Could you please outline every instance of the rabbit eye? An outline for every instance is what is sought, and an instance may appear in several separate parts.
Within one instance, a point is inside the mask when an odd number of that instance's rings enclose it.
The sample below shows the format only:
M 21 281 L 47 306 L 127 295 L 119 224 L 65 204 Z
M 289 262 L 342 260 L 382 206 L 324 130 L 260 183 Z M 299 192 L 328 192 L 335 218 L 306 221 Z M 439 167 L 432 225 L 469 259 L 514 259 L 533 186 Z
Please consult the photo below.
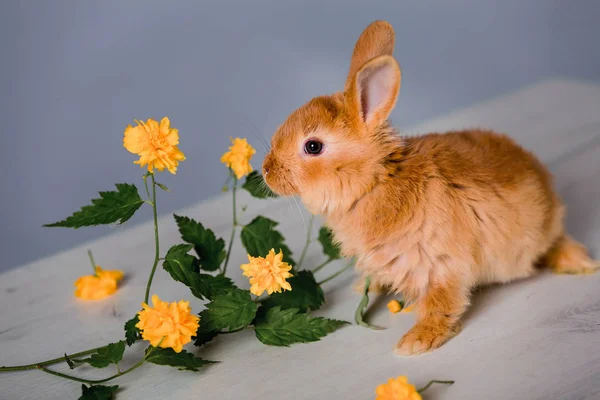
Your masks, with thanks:
M 323 148 L 323 143 L 319 141 L 311 139 L 306 142 L 304 146 L 304 150 L 306 154 L 313 155 L 318 155 L 322 152 Z

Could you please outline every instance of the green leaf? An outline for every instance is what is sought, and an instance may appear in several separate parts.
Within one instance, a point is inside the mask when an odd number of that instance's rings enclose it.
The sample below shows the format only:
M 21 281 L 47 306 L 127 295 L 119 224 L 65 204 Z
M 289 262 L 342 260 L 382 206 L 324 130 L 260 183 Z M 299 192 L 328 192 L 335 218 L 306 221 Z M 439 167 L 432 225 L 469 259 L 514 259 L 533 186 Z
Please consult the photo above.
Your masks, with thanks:
M 368 294 L 371 280 L 370 277 L 366 277 L 365 284 L 363 292 L 363 296 L 361 300 L 355 313 L 355 321 L 358 325 L 372 329 L 379 330 L 385 329 L 385 328 L 367 323 L 364 319 L 364 313 L 367 307 L 369 302 L 369 298 Z
M 119 386 L 117 385 L 110 386 L 96 385 L 88 387 L 84 384 L 82 384 L 82 394 L 79 398 L 79 400 L 110 400 L 114 399 Z
M 185 269 L 192 271 L 199 272 L 198 264 L 198 260 L 193 256 L 187 253 L 194 247 L 190 244 L 179 244 L 171 247 L 168 251 L 165 257 L 163 262 L 163 266 L 167 265 L 172 267 L 172 263 Z
M 239 289 L 235 289 L 224 295 L 217 295 L 211 302 L 207 304 L 207 308 L 200 313 L 200 323 L 204 328 L 205 331 L 220 331 L 226 328 L 233 330 L 244 328 L 252 322 L 256 313 L 257 305 L 251 298 L 249 291 Z
M 319 229 L 318 241 L 322 244 L 324 254 L 328 256 L 331 259 L 337 259 L 341 258 L 340 249 L 339 245 L 333 243 L 333 235 L 330 229 L 324 226 Z
M 161 189 L 166 192 L 171 192 L 171 190 L 163 184 L 161 183 L 156 182 L 156 185 Z
M 272 248 L 278 253 L 280 249 L 283 253 L 283 261 L 293 265 L 296 264 L 291 257 L 292 251 L 284 244 L 284 238 L 280 232 L 275 229 L 278 223 L 263 216 L 257 216 L 247 225 L 243 227 L 241 234 L 241 240 L 248 254 L 254 257 L 265 257 Z
M 78 362 L 85 362 L 92 366 L 96 368 L 104 368 L 112 364 L 116 364 L 122 360 L 125 349 L 126 341 L 120 341 L 116 343 L 111 343 L 106 346 L 99 349 L 88 358 L 80 360 L 72 360 Z
M 202 322 L 199 327 L 197 331 L 195 336 L 193 337 L 194 341 L 194 345 L 199 347 L 213 340 L 220 332 L 218 331 L 208 329 L 204 327 Z
M 127 184 L 116 184 L 117 191 L 100 192 L 100 198 L 92 200 L 92 205 L 85 206 L 71 216 L 61 221 L 44 225 L 44 227 L 65 227 L 78 228 L 86 226 L 90 226 L 116 223 L 121 224 L 130 219 L 137 210 L 144 202 L 141 198 L 135 185 Z
M 292 287 L 292 291 L 284 291 L 280 293 L 273 293 L 262 302 L 262 305 L 267 308 L 272 308 L 279 305 L 281 309 L 297 308 L 302 312 L 310 310 L 317 310 L 324 302 L 324 294 L 321 288 L 316 281 L 311 271 L 303 270 L 298 272 L 292 277 L 287 280 Z
M 263 343 L 267 345 L 282 346 L 288 346 L 294 343 L 314 342 L 334 331 L 349 322 L 318 317 L 313 319 L 307 314 L 299 313 L 297 309 L 291 309 L 283 310 L 279 307 L 275 307 L 268 310 L 262 319 L 256 322 L 255 327 L 256 337 Z
M 129 347 L 138 340 L 141 339 L 140 329 L 135 326 L 139 321 L 139 317 L 137 313 L 133 318 L 127 321 L 124 326 L 125 332 L 126 342 Z
M 175 220 L 179 228 L 179 231 L 184 241 L 194 246 L 194 249 L 200 259 L 200 264 L 201 268 L 207 271 L 214 271 L 218 269 L 225 258 L 226 254 L 224 240 L 220 238 L 216 238 L 214 233 L 209 229 L 204 228 L 202 224 L 190 218 L 174 215 Z
M 171 276 L 175 280 L 184 284 L 189 287 L 193 295 L 201 299 L 207 298 L 212 300 L 216 295 L 225 294 L 236 287 L 231 280 L 223 275 L 214 276 L 207 274 L 201 274 L 197 265 L 197 258 L 186 253 L 192 249 L 193 245 L 188 245 L 182 244 L 173 246 L 168 252 L 163 263 L 163 267 Z
M 202 367 L 206 365 L 216 363 L 215 361 L 211 361 L 196 357 L 192 354 L 184 350 L 177 354 L 172 348 L 153 348 L 151 352 L 147 355 L 146 361 L 159 365 L 165 365 L 175 367 L 181 370 L 197 371 Z
M 215 276 L 207 274 L 200 274 L 201 279 L 205 286 L 204 292 L 204 296 L 209 299 L 213 299 L 219 295 L 224 295 L 232 291 L 237 289 L 237 288 L 231 279 L 221 274 Z
M 254 197 L 263 199 L 270 197 L 278 197 L 267 185 L 263 178 L 261 174 L 256 171 L 252 171 L 247 177 L 245 182 L 242 187 L 250 193 Z

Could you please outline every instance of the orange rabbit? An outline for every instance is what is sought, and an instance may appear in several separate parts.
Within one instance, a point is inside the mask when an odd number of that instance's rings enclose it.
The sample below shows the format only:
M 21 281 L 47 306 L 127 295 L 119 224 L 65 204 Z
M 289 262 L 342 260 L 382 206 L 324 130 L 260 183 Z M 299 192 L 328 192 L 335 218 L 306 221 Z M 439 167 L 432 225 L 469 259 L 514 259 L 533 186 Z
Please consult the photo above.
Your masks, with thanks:
M 387 119 L 395 104 L 400 87 L 401 71 L 392 55 L 395 41 L 393 29 L 388 22 L 375 21 L 363 32 L 355 46 L 344 91 L 330 95 L 317 97 L 292 113 L 272 138 L 272 148 L 263 163 L 263 173 L 269 188 L 282 195 L 298 195 L 311 213 L 323 215 L 346 256 L 357 257 L 357 270 L 363 277 L 370 275 L 375 288 L 400 293 L 416 305 L 417 323 L 397 344 L 396 351 L 404 355 L 417 354 L 439 347 L 460 331 L 460 317 L 468 307 L 471 290 L 477 285 L 506 282 L 534 275 L 536 264 L 543 263 L 559 273 L 591 273 L 600 265 L 589 258 L 585 248 L 565 234 L 563 223 L 565 208 L 553 190 L 550 173 L 534 156 L 505 135 L 482 130 L 472 130 L 403 138 L 390 126 Z

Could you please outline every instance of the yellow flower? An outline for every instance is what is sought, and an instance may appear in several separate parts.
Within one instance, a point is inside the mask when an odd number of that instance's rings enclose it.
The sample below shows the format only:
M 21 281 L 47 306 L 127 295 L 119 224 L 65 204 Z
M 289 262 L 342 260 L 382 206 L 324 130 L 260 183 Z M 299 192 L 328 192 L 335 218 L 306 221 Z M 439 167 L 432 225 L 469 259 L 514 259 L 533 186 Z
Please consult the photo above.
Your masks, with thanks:
M 233 170 L 238 180 L 239 179 L 253 171 L 252 167 L 249 162 L 256 151 L 252 146 L 248 144 L 246 139 L 236 138 L 231 140 L 233 145 L 229 147 L 229 151 L 223 154 L 220 161 Z
M 172 348 L 175 352 L 179 353 L 185 344 L 191 341 L 192 336 L 194 336 L 199 326 L 199 317 L 191 314 L 191 309 L 188 301 L 183 301 L 168 303 L 160 300 L 157 295 L 152 295 L 153 308 L 146 303 L 142 303 L 143 310 L 138 313 L 139 321 L 135 326 L 141 330 L 142 339 L 149 341 L 152 346 L 159 346 L 165 348 Z
M 178 130 L 170 127 L 170 121 L 166 116 L 159 123 L 155 120 L 149 118 L 146 122 L 135 120 L 138 125 L 134 127 L 128 125 L 124 133 L 123 146 L 130 152 L 139 155 L 140 159 L 134 163 L 144 167 L 147 163 L 149 172 L 153 172 L 154 167 L 160 171 L 166 169 L 175 175 L 179 161 L 185 160 L 184 154 L 178 149 L 179 139 Z
M 106 297 L 116 292 L 117 288 L 117 282 L 123 278 L 123 272 L 116 270 L 104 270 L 99 266 L 95 266 L 95 275 L 84 276 L 77 279 L 75 283 L 75 296 L 85 300 L 98 300 Z
M 243 275 L 250 278 L 249 281 L 251 285 L 250 291 L 255 295 L 259 296 L 266 290 L 269 295 L 274 292 L 280 292 L 283 290 L 292 290 L 291 285 L 285 280 L 293 275 L 289 272 L 292 267 L 287 263 L 282 261 L 283 255 L 282 250 L 277 255 L 272 248 L 269 253 L 265 258 L 261 257 L 253 257 L 248 254 L 249 263 L 240 266 L 243 271 Z
M 404 313 L 408 313 L 413 311 L 414 305 L 415 304 L 411 304 L 407 306 L 402 309 L 403 314 Z
M 415 389 L 414 385 L 408 383 L 407 377 L 403 376 L 400 376 L 396 378 L 390 378 L 387 383 L 379 385 L 376 389 L 376 400 L 422 400 L 421 396 Z
M 387 307 L 391 313 L 395 314 L 396 313 L 400 312 L 402 309 L 403 308 L 401 303 L 397 300 L 390 300 L 392 301 L 388 302 Z

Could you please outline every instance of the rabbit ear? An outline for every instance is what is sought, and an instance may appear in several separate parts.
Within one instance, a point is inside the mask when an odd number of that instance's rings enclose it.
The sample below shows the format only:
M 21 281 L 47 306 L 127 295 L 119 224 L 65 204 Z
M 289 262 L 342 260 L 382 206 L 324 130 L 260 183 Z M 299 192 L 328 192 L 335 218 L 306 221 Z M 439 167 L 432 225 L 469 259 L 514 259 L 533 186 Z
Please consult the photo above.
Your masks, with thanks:
M 357 116 L 354 122 L 361 126 L 367 128 L 367 132 L 371 132 L 376 127 L 386 120 L 394 107 L 399 92 L 401 79 L 401 73 L 399 65 L 393 57 L 389 55 L 383 55 L 368 62 L 357 71 L 355 79 L 351 83 L 349 88 L 345 93 L 346 101 L 352 115 Z
M 386 55 L 392 56 L 394 50 L 395 38 L 393 27 L 387 21 L 378 20 L 371 23 L 363 32 L 355 45 L 351 61 L 349 72 L 344 91 L 348 90 L 358 71 L 364 65 L 371 60 L 379 56 Z

